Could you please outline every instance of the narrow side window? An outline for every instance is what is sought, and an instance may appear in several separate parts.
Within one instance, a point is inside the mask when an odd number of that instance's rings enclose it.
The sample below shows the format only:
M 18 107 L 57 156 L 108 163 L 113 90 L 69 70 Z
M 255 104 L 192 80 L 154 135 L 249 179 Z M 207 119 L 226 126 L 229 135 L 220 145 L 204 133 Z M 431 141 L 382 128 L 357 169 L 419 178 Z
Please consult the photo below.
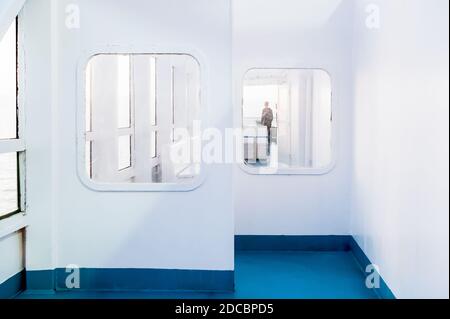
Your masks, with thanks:
M 21 108 L 18 97 L 19 88 L 18 81 L 18 61 L 19 57 L 18 52 L 18 20 L 17 18 L 0 41 L 0 145 L 0 219 L 4 219 L 21 211 L 24 210 L 22 174 L 24 171 L 23 167 L 24 145 L 19 129 L 20 115 Z

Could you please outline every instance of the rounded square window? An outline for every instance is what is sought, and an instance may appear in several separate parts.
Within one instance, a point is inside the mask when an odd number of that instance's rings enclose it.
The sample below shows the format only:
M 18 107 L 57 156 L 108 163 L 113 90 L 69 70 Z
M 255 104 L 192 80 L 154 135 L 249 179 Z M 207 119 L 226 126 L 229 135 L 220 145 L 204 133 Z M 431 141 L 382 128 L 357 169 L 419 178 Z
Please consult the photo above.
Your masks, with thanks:
M 244 157 L 245 169 L 253 173 L 270 174 L 323 173 L 331 169 L 333 162 L 333 127 L 331 78 L 327 72 L 317 69 L 252 69 L 246 73 L 244 81 L 242 113 Z
M 196 163 L 190 158 L 180 161 L 174 161 L 173 155 L 185 143 L 191 143 L 197 137 L 192 129 L 194 121 L 200 121 L 200 68 L 198 62 L 192 56 L 183 54 L 100 54 L 91 58 L 84 73 L 86 78 L 84 116 L 84 140 L 85 149 L 84 164 L 88 179 L 97 184 L 188 184 L 199 175 L 200 163 Z M 183 130 L 189 138 L 179 141 L 176 137 L 177 130 Z M 187 176 L 186 172 L 197 172 Z M 125 186 L 120 190 L 127 190 Z

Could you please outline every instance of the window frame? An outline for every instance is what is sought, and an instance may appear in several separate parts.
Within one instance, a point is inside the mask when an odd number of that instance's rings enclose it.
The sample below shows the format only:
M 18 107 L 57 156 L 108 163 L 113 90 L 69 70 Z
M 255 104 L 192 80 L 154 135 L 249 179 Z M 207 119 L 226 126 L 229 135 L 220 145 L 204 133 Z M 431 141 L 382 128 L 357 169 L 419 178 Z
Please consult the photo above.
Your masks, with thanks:
M 158 138 L 160 127 L 159 128 L 158 109 L 158 97 L 156 94 L 158 90 L 158 83 L 157 79 L 158 69 L 158 57 L 152 57 L 152 67 L 154 68 L 153 72 L 154 78 L 152 78 L 153 83 L 152 84 L 153 88 L 149 89 L 150 93 L 155 95 L 151 97 L 154 101 L 154 108 L 152 105 L 150 113 L 151 119 L 150 118 L 151 128 L 150 126 L 151 133 L 150 148 L 151 152 L 150 165 L 150 169 L 152 170 L 160 164 L 160 152 L 159 147 Z M 155 151 L 155 155 L 153 157 L 153 147 Z M 152 138 L 155 137 L 155 139 Z
M 139 48 L 132 46 L 117 46 L 113 48 L 110 46 L 101 46 L 90 50 L 83 53 L 79 59 L 77 73 L 77 159 L 77 174 L 79 179 L 84 186 L 93 191 L 102 192 L 188 192 L 193 191 L 202 186 L 206 179 L 209 169 L 204 163 L 200 164 L 200 173 L 196 176 L 188 181 L 181 183 L 113 183 L 95 182 L 87 176 L 85 163 L 86 141 L 86 90 L 86 69 L 91 59 L 100 55 L 118 55 L 122 54 L 139 55 L 180 55 L 189 56 L 195 60 L 199 67 L 201 96 L 200 103 L 200 119 L 203 127 L 208 127 L 207 107 L 208 103 L 207 98 L 207 80 L 209 72 L 209 68 L 202 53 L 194 48 L 185 46 L 181 47 L 154 46 Z
M 135 164 L 133 155 L 135 146 L 134 144 L 135 134 L 135 103 L 130 92 L 131 92 L 135 89 L 132 86 L 132 79 L 134 76 L 134 61 L 133 57 L 129 56 L 128 59 L 128 76 L 129 74 L 128 83 L 128 110 L 129 122 L 127 127 L 121 127 L 119 123 L 117 123 L 116 131 L 117 133 L 116 140 L 116 144 L 119 149 L 119 142 L 120 138 L 124 137 L 128 137 L 129 141 L 129 165 L 122 168 L 118 165 L 118 174 L 128 178 L 131 178 Z M 117 159 L 119 165 L 119 154 Z M 117 151 L 120 153 L 118 148 Z
M 23 37 L 21 30 L 21 19 L 19 14 L 12 23 L 15 23 L 16 33 L 16 99 L 15 103 L 16 113 L 16 138 L 0 139 L 0 154 L 15 153 L 17 158 L 17 193 L 17 203 L 18 209 L 11 212 L 4 212 L 0 217 L 1 222 L 19 214 L 26 215 L 26 210 L 25 176 L 25 151 L 24 128 L 24 122 L 25 118 L 24 113 L 24 101 L 23 99 L 25 87 L 24 74 L 24 50 L 22 49 Z
M 244 95 L 244 87 L 247 74 L 252 71 L 257 70 L 311 70 L 323 71 L 329 76 L 331 85 L 331 135 L 331 161 L 327 166 L 319 168 L 295 167 L 286 168 L 256 167 L 252 167 L 246 164 L 244 159 L 245 147 L 244 138 L 243 134 L 240 143 L 240 153 L 242 156 L 239 160 L 238 166 L 245 172 L 250 175 L 271 176 L 307 175 L 325 175 L 331 173 L 334 169 L 337 163 L 338 135 L 338 121 L 339 109 L 336 96 L 338 91 L 334 81 L 333 75 L 326 66 L 315 67 L 293 66 L 289 67 L 283 66 L 271 66 L 269 67 L 259 66 L 257 67 L 253 67 L 243 70 L 241 78 L 236 89 L 237 92 L 236 97 L 240 100 L 237 104 L 239 117 L 238 122 L 238 127 L 242 129 L 244 128 L 244 107 L 243 103 Z

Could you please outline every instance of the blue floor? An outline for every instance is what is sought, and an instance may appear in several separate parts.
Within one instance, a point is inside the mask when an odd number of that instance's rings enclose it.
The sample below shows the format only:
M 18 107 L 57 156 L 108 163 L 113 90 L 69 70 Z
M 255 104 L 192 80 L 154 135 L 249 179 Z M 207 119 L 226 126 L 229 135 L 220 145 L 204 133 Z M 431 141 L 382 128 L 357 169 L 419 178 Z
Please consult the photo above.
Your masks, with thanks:
M 272 251 L 237 251 L 236 256 L 235 283 L 235 293 L 203 293 L 181 292 L 58 292 L 54 293 L 24 292 L 17 297 L 24 299 L 65 299 L 69 298 L 82 299 L 159 299 L 163 298 L 192 299 L 229 299 L 233 298 L 242 299 L 373 299 L 378 297 L 374 291 L 366 288 L 364 275 L 352 253 L 343 251 L 333 252 Z

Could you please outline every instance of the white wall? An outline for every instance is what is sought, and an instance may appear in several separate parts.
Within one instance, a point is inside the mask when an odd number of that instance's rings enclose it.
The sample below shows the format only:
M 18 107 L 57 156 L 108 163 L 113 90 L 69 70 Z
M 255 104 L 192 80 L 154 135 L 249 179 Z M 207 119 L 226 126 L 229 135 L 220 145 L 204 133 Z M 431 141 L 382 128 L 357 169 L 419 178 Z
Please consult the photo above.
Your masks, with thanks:
M 24 269 L 24 250 L 23 231 L 15 232 L 11 234 L 4 237 L 0 237 L 0 285 L 6 281 Z
M 380 266 L 382 275 L 398 297 L 448 297 L 448 2 L 444 0 L 389 0 L 369 1 L 381 5 L 381 29 L 369 31 L 364 25 L 366 0 L 334 0 L 241 0 L 233 1 L 233 103 L 229 97 L 231 78 L 230 6 L 227 0 L 199 0 L 182 2 L 174 0 L 55 0 L 29 0 L 25 9 L 26 50 L 34 54 L 26 54 L 27 160 L 27 197 L 29 226 L 27 230 L 27 270 L 46 269 L 74 264 L 84 267 L 174 268 L 183 269 L 233 269 L 233 201 L 237 234 L 290 234 L 295 235 L 348 234 L 350 230 L 370 258 Z M 230 168 L 217 166 L 212 169 L 205 184 L 193 193 L 120 193 L 94 192 L 83 186 L 76 174 L 76 127 L 77 87 L 76 71 L 81 55 L 99 46 L 122 47 L 151 52 L 154 47 L 181 43 L 201 51 L 208 70 L 208 101 L 210 125 L 222 128 L 232 125 L 230 105 L 234 105 L 235 125 L 240 127 L 240 104 L 243 75 L 251 67 L 269 67 L 324 68 L 332 77 L 334 119 L 337 126 L 336 168 L 324 176 L 251 176 L 235 166 L 232 184 Z M 80 4 L 81 29 L 68 29 L 64 27 L 65 7 L 68 3 Z M 352 33 L 354 9 L 356 34 Z M 53 21 L 49 14 L 51 8 L 56 15 Z
M 27 220 L 29 226 L 26 231 L 27 236 L 26 245 L 26 268 L 30 270 L 51 269 L 54 265 L 54 255 L 52 250 L 54 235 L 54 198 L 52 194 L 57 190 L 57 185 L 53 183 L 54 170 L 56 170 L 53 139 L 57 137 L 53 134 L 54 120 L 51 91 L 52 87 L 51 60 L 53 58 L 50 41 L 51 29 L 50 2 L 46 0 L 30 0 L 25 4 L 22 14 L 22 18 L 24 38 L 25 64 L 25 74 L 26 80 L 23 88 L 25 116 L 26 158 L 26 186 Z
M 262 176 L 250 175 L 243 171 L 236 165 L 234 172 L 233 189 L 234 204 L 237 234 L 254 234 L 315 235 L 348 234 L 349 224 L 350 199 L 349 195 L 351 147 L 351 30 L 352 1 L 330 0 L 300 1 L 296 0 L 235 0 L 233 4 L 233 73 L 235 122 L 237 127 L 241 126 L 241 113 L 242 81 L 247 70 L 251 68 L 322 68 L 328 71 L 332 77 L 333 103 L 337 128 L 337 141 L 336 168 L 324 176 Z
M 27 241 L 31 244 L 27 258 L 28 270 L 45 269 L 75 264 L 83 267 L 233 270 L 233 224 L 231 199 L 231 167 L 219 166 L 210 171 L 204 184 L 195 191 L 175 193 L 97 192 L 87 189 L 77 177 L 76 127 L 77 93 L 77 68 L 82 56 L 96 48 L 107 46 L 113 50 L 124 48 L 138 52 L 151 52 L 159 48 L 173 47 L 200 52 L 203 65 L 202 74 L 208 84 L 202 95 L 209 110 L 210 125 L 222 128 L 232 126 L 230 87 L 230 6 L 227 0 L 210 1 L 206 0 L 185 1 L 167 0 L 95 0 L 60 0 L 52 2 L 56 19 L 51 22 L 53 26 L 52 66 L 44 55 L 28 55 L 27 119 L 28 164 L 27 172 L 29 216 L 32 223 Z M 31 51 L 44 53 L 48 48 L 48 26 L 43 20 L 50 8 L 49 0 L 30 0 L 25 8 L 27 16 L 26 34 L 31 40 L 27 47 Z M 67 29 L 64 24 L 66 7 L 68 3 L 80 5 L 81 29 Z M 48 91 L 42 88 L 36 77 L 46 80 L 47 72 L 41 72 L 41 66 L 52 71 L 53 108 L 48 107 Z M 43 44 L 36 43 L 39 38 Z
M 355 99 L 354 162 L 352 196 L 352 233 L 371 260 L 379 266 L 382 275 L 398 298 L 449 298 L 449 178 L 449 152 L 449 105 L 448 40 L 449 2 L 445 0 L 389 0 L 369 1 L 357 0 L 355 11 Z M 370 3 L 378 4 L 380 11 L 380 29 L 369 30 L 364 24 L 367 17 L 366 6 Z

